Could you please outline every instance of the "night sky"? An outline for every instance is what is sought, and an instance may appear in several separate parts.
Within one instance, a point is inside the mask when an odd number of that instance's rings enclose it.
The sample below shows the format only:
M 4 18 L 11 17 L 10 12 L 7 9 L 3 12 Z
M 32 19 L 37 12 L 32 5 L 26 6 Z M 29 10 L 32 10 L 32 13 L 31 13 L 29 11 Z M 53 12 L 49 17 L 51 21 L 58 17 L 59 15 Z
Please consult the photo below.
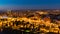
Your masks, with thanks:
M 0 0 L 0 9 L 60 9 L 60 0 Z

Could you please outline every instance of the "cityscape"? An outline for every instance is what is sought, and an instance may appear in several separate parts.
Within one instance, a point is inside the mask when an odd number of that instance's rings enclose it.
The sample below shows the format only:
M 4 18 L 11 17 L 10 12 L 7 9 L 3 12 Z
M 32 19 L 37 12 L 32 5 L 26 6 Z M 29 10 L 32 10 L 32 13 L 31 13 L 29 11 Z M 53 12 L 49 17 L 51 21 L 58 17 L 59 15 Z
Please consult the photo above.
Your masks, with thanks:
M 3 33 L 1 32 L 8 34 L 60 34 L 60 10 L 7 10 L 3 11 L 3 9 L 0 14 L 0 32 Z

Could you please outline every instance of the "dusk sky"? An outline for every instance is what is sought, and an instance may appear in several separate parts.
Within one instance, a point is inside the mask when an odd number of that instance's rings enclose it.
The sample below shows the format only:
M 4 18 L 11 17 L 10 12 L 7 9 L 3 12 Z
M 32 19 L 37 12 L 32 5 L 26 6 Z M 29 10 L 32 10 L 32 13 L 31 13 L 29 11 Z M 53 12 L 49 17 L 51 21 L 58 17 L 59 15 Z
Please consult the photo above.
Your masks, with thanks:
M 60 9 L 60 0 L 0 0 L 0 9 Z

